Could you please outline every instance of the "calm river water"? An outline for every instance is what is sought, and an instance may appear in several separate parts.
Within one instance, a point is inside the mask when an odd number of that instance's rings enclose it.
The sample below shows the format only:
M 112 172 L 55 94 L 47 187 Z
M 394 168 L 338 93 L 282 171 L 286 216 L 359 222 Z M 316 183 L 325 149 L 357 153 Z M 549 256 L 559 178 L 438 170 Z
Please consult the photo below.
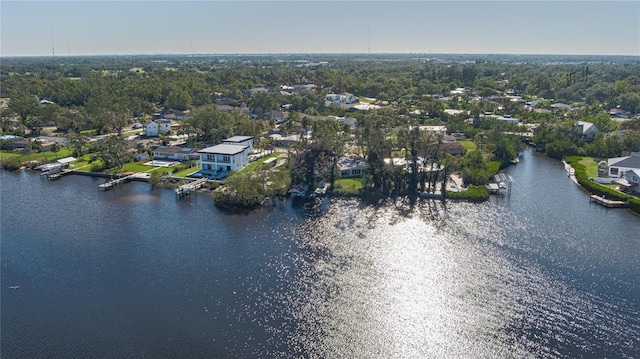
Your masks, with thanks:
M 568 179 L 562 165 L 526 151 L 521 163 L 508 169 L 515 181 L 511 195 L 495 196 L 486 204 L 423 202 L 412 208 L 400 202 L 375 207 L 362 205 L 352 200 L 330 200 L 309 208 L 287 201 L 242 216 L 219 213 L 209 196 L 201 194 L 179 202 L 171 190 L 153 189 L 146 183 L 130 183 L 114 191 L 98 192 L 98 179 L 71 175 L 54 182 L 42 181 L 37 174 L 1 172 L 1 358 L 242 358 L 263 357 L 356 358 L 562 358 L 566 357 L 631 358 L 640 356 L 640 219 L 624 210 L 601 208 Z

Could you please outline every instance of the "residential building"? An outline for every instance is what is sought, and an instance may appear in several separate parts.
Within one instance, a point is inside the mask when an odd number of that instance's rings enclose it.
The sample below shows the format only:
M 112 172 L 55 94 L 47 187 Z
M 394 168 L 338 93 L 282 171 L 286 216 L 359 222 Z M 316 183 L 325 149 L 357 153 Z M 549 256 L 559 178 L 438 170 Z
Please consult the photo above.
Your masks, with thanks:
M 446 135 L 447 131 L 447 127 L 445 126 L 419 126 L 419 130 L 431 133 L 441 137 Z
M 593 139 L 600 131 L 596 125 L 592 123 L 584 121 L 577 121 L 576 126 L 577 130 L 581 133 L 584 138 L 588 140 L 593 140 Z
M 283 147 L 289 147 L 294 145 L 300 142 L 302 139 L 301 135 L 296 133 L 294 134 L 287 135 L 283 135 L 279 133 L 273 133 L 266 136 L 269 138 L 273 139 L 275 144 L 278 146 Z
M 19 140 L 11 141 L 3 145 L 3 149 L 10 151 L 22 150 L 29 147 L 30 145 L 30 141 L 25 139 L 17 139 Z
M 153 150 L 154 159 L 166 159 L 180 161 L 185 161 L 198 160 L 199 156 L 196 149 L 184 147 L 174 146 L 159 146 Z
M 189 110 L 175 110 L 170 109 L 166 110 L 161 111 L 161 118 L 166 119 L 170 119 L 183 120 L 187 118 L 189 116 L 190 112 Z
M 154 137 L 160 134 L 165 134 L 171 130 L 171 121 L 167 119 L 158 119 L 154 120 L 146 121 L 145 125 L 144 134 L 149 137 Z
M 338 122 L 342 125 L 346 125 L 350 127 L 350 129 L 355 130 L 358 122 L 356 118 L 350 117 L 339 117 L 341 118 L 337 118 Z
M 361 177 L 369 166 L 367 163 L 361 160 L 350 158 L 342 158 L 338 164 L 338 168 L 340 172 L 341 177 L 345 178 L 356 177 Z
M 43 152 L 48 151 L 52 149 L 56 143 L 52 141 L 44 141 L 39 143 L 39 151 Z
M 607 173 L 609 177 L 615 178 L 619 178 L 624 177 L 626 172 L 631 171 L 636 171 L 636 173 L 640 173 L 640 152 L 633 152 L 628 156 L 608 159 L 607 164 L 608 169 Z
M 270 110 L 267 114 L 268 119 L 278 124 L 281 123 L 285 122 L 288 120 L 289 114 L 288 112 L 284 112 L 275 110 Z
M 325 97 L 325 101 L 328 102 L 336 104 L 340 103 L 349 104 L 355 103 L 357 99 L 353 94 L 344 92 L 345 93 L 337 94 L 327 94 Z
M 463 156 L 465 152 L 465 149 L 463 145 L 458 142 L 442 142 L 439 147 L 439 151 L 448 153 L 452 155 L 459 156 Z
M 519 125 L 520 123 L 519 119 L 515 118 L 510 115 L 505 115 L 501 116 L 499 115 L 495 115 L 491 113 L 485 113 L 484 115 L 480 115 L 481 118 L 493 118 L 499 121 L 500 121 L 512 124 Z
M 234 144 L 223 143 L 218 145 L 206 148 L 198 151 L 200 157 L 201 173 L 214 176 L 223 176 L 230 171 L 238 171 L 248 164 L 249 146 Z
M 253 153 L 254 150 L 253 146 L 254 142 L 254 137 L 250 136 L 235 136 L 222 140 L 223 144 L 239 145 L 246 146 L 250 149 L 248 153 Z
M 619 108 L 613 108 L 609 110 L 609 115 L 613 118 L 625 119 L 629 119 L 629 115 L 623 110 Z
M 640 170 L 634 169 L 630 170 L 626 171 L 623 177 L 616 180 L 615 179 L 615 183 L 619 184 L 621 192 L 632 193 L 640 193 Z

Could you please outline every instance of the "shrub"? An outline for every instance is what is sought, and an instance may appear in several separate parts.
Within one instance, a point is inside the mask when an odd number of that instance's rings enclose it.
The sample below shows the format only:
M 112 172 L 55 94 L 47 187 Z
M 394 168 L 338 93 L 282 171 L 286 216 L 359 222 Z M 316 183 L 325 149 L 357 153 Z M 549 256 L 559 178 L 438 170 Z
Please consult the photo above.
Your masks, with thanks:
M 159 186 L 162 180 L 161 177 L 161 173 L 158 171 L 152 171 L 150 174 L 149 180 L 148 180 L 152 187 L 154 187 Z
M 225 182 L 225 185 L 214 192 L 214 200 L 217 207 L 228 210 L 235 211 L 254 208 L 260 205 L 264 201 L 265 197 L 261 190 L 261 186 L 256 185 L 256 180 L 247 175 L 244 175 L 230 178 Z
M 2 167 L 6 169 L 11 171 L 19 169 L 22 165 L 22 163 L 18 157 L 10 157 L 3 160 L 2 161 Z
M 640 198 L 631 198 L 628 200 L 629 206 L 629 208 L 633 211 L 637 213 L 640 213 Z
M 458 192 L 446 191 L 447 198 L 454 200 L 464 200 L 474 202 L 483 202 L 488 200 L 489 196 L 489 192 L 486 186 L 470 186 L 467 190 Z

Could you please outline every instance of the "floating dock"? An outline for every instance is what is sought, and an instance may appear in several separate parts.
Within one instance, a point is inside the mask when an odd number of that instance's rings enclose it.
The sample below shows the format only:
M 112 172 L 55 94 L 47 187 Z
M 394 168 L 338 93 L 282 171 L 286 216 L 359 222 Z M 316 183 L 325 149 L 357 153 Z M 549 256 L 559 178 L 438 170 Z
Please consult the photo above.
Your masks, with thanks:
M 590 197 L 590 201 L 593 202 L 597 203 L 605 207 L 610 208 L 623 208 L 627 207 L 627 202 L 623 201 L 615 200 L 611 200 L 595 195 L 591 195 Z

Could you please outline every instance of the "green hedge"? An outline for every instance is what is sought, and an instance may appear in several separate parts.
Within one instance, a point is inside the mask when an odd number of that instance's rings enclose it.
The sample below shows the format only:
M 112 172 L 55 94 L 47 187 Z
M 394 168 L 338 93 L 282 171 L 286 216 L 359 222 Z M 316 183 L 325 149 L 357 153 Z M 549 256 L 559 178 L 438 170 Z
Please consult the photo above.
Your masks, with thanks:
M 633 211 L 637 213 L 640 213 L 640 199 L 636 198 L 632 198 L 628 200 L 629 206 L 629 208 Z
M 454 200 L 464 200 L 474 202 L 483 202 L 489 200 L 489 189 L 485 186 L 470 186 L 467 190 L 463 191 L 456 192 L 450 191 L 446 191 L 447 198 Z

